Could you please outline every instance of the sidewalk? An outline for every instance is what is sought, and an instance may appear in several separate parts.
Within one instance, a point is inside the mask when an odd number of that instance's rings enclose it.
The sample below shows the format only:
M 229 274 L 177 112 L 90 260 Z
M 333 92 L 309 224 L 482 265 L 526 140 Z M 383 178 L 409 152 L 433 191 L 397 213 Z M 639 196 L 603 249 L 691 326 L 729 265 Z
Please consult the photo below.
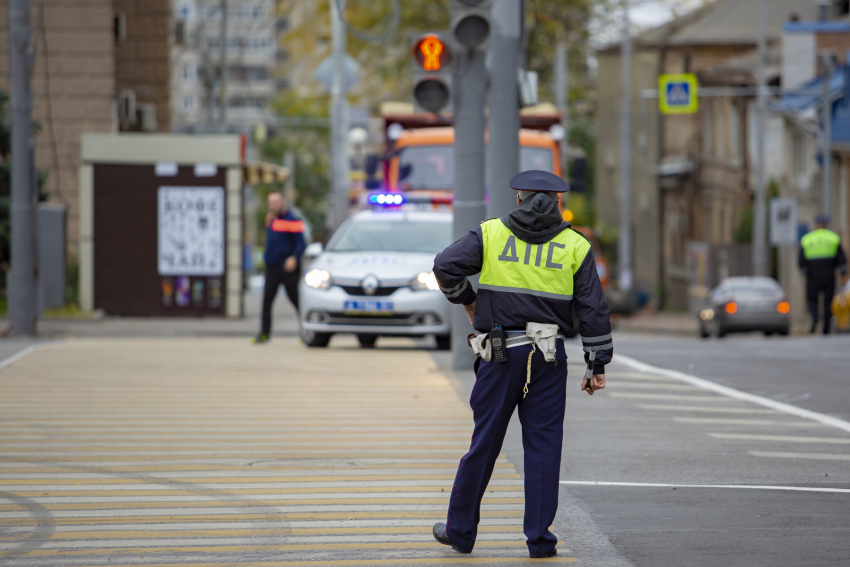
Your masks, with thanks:
M 55 318 L 42 319 L 38 323 L 39 339 L 50 339 L 76 337 L 243 337 L 247 338 L 257 335 L 260 329 L 260 315 L 262 303 L 262 292 L 246 292 L 243 297 L 244 317 L 237 319 L 231 319 L 215 317 L 121 317 L 109 316 L 89 319 Z M 281 289 L 274 303 L 273 312 L 273 336 L 298 336 L 298 322 L 295 310 Z M 6 325 L 7 320 L 0 320 L 0 329 Z

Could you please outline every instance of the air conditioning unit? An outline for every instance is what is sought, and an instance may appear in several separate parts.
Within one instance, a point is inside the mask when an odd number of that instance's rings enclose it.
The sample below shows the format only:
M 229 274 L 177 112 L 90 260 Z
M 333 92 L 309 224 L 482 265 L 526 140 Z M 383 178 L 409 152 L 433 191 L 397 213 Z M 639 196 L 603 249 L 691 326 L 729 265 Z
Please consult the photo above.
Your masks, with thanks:
M 136 94 L 134 90 L 130 89 L 125 89 L 120 92 L 119 97 L 119 122 L 122 124 L 127 124 L 132 125 L 137 123 L 137 115 Z
M 149 132 L 157 131 L 158 127 L 156 109 L 156 105 L 153 103 L 145 103 L 139 105 L 138 114 L 138 118 L 141 130 Z

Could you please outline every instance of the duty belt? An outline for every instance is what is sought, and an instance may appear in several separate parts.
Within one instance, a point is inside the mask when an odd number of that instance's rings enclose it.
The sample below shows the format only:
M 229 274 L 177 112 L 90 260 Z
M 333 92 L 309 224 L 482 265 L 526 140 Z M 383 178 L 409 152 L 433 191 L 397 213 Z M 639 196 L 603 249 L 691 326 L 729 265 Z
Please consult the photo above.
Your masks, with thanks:
M 509 330 L 505 332 L 508 336 L 506 343 L 506 348 L 511 348 L 534 343 L 531 337 L 527 336 L 526 331 L 517 331 Z M 559 339 L 563 340 L 568 337 L 559 331 L 556 336 Z

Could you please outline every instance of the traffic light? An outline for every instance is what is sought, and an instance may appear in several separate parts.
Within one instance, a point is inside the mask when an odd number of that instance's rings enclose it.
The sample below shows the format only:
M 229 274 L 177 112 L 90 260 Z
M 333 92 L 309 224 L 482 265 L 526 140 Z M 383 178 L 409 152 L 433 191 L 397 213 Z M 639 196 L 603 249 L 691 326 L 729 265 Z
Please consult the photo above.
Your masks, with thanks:
M 459 45 L 470 49 L 477 48 L 483 48 L 489 37 L 491 28 L 490 19 L 490 11 L 493 0 L 451 0 L 450 9 L 453 38 Z
M 450 113 L 451 103 L 451 49 L 440 35 L 433 33 L 420 37 L 414 44 L 412 52 L 414 63 L 414 102 L 416 110 L 436 113 L 441 111 Z
M 569 185 L 571 193 L 585 193 L 586 189 L 587 176 L 586 169 L 586 157 L 575 157 L 570 166 Z

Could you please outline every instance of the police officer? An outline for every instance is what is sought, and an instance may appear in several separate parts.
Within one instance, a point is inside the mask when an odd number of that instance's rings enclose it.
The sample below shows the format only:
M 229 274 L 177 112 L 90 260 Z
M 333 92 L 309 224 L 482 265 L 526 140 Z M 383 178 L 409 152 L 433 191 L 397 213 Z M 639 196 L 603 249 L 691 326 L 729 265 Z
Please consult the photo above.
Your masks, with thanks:
M 821 215 L 815 218 L 815 229 L 802 237 L 798 262 L 801 270 L 807 279 L 806 294 L 808 306 L 812 318 L 811 333 L 815 332 L 819 317 L 818 301 L 820 294 L 823 294 L 823 311 L 824 315 L 823 334 L 830 334 L 832 316 L 831 311 L 831 306 L 835 290 L 835 270 L 838 269 L 842 275 L 846 276 L 848 271 L 847 260 L 840 243 L 840 236 L 828 229 L 829 217 L 825 215 Z
M 476 332 L 486 333 L 498 326 L 507 334 L 507 362 L 475 360 L 476 379 L 471 398 L 474 428 L 470 449 L 460 462 L 450 498 L 446 522 L 433 525 L 434 539 L 460 553 L 471 553 L 475 542 L 481 501 L 489 481 L 514 409 L 518 407 L 524 446 L 525 504 L 524 530 L 531 558 L 556 556 L 557 537 L 549 531 L 557 510 L 566 392 L 567 364 L 563 341 L 553 339 L 554 360 L 547 362 L 544 350 L 530 341 L 526 332 L 529 323 L 556 324 L 559 338 L 572 333 L 572 308 L 578 316 L 588 370 L 580 386 L 589 394 L 605 387 L 604 367 L 613 355 L 609 314 L 589 241 L 562 219 L 558 205 L 558 194 L 568 191 L 568 185 L 559 177 L 545 171 L 526 171 L 512 178 L 509 186 L 518 192 L 518 207 L 504 218 L 488 220 L 443 251 L 435 258 L 434 272 L 442 291 L 451 302 L 463 305 Z M 467 278 L 480 272 L 478 296 Z

